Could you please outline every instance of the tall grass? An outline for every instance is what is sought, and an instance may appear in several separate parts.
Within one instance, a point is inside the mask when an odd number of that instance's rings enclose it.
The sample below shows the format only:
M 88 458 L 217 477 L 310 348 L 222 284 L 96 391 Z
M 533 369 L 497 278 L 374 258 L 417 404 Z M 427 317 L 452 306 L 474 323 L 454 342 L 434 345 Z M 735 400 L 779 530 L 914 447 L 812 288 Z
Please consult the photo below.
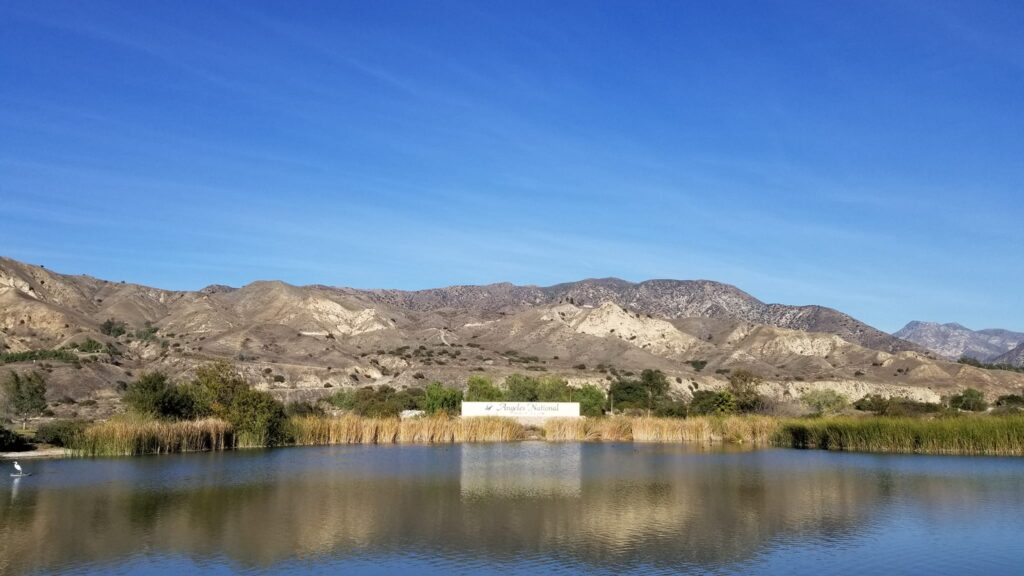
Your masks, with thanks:
M 508 418 L 489 417 L 458 419 L 443 416 L 400 421 L 392 418 L 364 418 L 352 415 L 336 419 L 312 416 L 294 417 L 289 420 L 289 430 L 294 443 L 300 445 L 363 444 L 481 442 L 503 442 L 521 440 L 525 435 L 524 427 Z
M 549 441 L 596 441 L 705 444 L 725 443 L 763 445 L 770 443 L 778 428 L 779 423 L 777 419 L 759 416 L 697 417 L 685 419 L 667 418 L 626 418 L 622 417 L 594 419 L 549 419 L 544 426 L 545 438 Z
M 222 450 L 233 447 L 234 440 L 230 424 L 218 419 L 170 422 L 138 417 L 122 417 L 90 426 L 76 439 L 72 448 L 74 453 L 84 456 L 130 456 L 135 455 Z
M 906 418 L 838 418 L 790 421 L 781 425 L 775 440 L 776 444 L 783 447 L 897 453 L 993 455 L 1024 455 L 1024 416 L 962 416 L 951 418 L 924 419 Z
M 1024 455 L 1024 416 L 970 416 L 930 419 L 875 417 L 845 417 L 784 420 L 761 416 L 731 416 L 727 417 L 661 418 L 623 418 L 549 419 L 543 427 L 546 441 L 593 441 L 663 443 L 776 445 L 781 447 L 899 453 L 1006 455 Z M 493 442 L 521 441 L 525 436 L 524 427 L 513 420 L 499 417 L 469 418 L 433 417 L 400 421 L 393 418 L 367 418 L 351 415 L 340 418 L 298 416 L 288 419 L 287 428 L 290 444 L 304 445 Z M 121 456 L 230 449 L 243 445 L 228 423 L 217 419 L 173 422 L 128 415 L 92 425 L 74 437 L 73 453 L 84 456 Z

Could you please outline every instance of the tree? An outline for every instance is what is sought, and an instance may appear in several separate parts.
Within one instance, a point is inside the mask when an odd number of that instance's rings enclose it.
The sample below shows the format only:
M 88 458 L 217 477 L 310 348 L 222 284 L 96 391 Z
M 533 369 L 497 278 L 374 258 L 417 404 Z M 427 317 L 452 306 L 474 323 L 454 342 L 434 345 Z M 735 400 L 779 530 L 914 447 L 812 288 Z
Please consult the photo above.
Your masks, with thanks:
M 425 393 L 424 406 L 426 412 L 433 414 L 441 413 L 454 414 L 459 410 L 461 404 L 462 396 L 459 390 L 447 387 L 439 382 L 434 382 L 427 386 Z
M 483 376 L 474 375 L 468 379 L 467 388 L 464 395 L 466 401 L 494 401 L 501 400 L 503 396 L 502 391 L 487 378 Z
M 547 377 L 540 380 L 537 387 L 537 400 L 543 402 L 567 402 L 571 400 L 572 392 L 566 381 L 560 378 L 552 377 Z
M 733 414 L 736 410 L 736 403 L 735 398 L 730 391 L 721 391 L 717 392 L 713 391 L 701 390 L 693 393 L 691 402 L 689 408 L 689 412 L 696 415 L 708 415 L 713 414 L 718 415 Z
M 27 428 L 27 419 L 38 415 L 47 407 L 45 398 L 46 384 L 42 376 L 36 372 L 23 376 L 11 371 L 3 384 L 3 390 L 7 408 L 15 417 L 20 417 L 23 422 L 23 429 Z
M 191 419 L 203 414 L 205 410 L 203 406 L 198 405 L 199 400 L 191 387 L 179 387 L 170 382 L 165 374 L 158 372 L 150 372 L 141 375 L 128 385 L 123 401 L 132 410 L 141 414 L 147 414 L 155 417 L 179 419 Z
M 973 411 L 978 412 L 987 410 L 988 405 L 984 398 L 983 393 L 973 388 L 967 388 L 961 393 L 950 398 L 949 404 L 951 408 L 968 411 Z
M 536 379 L 519 374 L 512 374 L 506 378 L 505 382 L 506 390 L 506 398 L 510 401 L 533 402 L 537 401 L 539 397 L 538 391 L 539 383 Z
M 609 394 L 610 408 L 613 410 L 617 409 L 621 411 L 626 410 L 640 408 L 645 406 L 647 392 L 639 380 L 619 378 L 609 387 Z
M 580 403 L 580 412 L 582 416 L 594 417 L 603 415 L 606 402 L 606 398 L 605 393 L 595 385 L 589 384 L 581 387 L 573 391 L 573 400 Z
M 741 412 L 754 412 L 761 408 L 762 404 L 762 399 L 760 395 L 757 391 L 757 386 L 761 383 L 761 378 L 753 373 L 742 369 L 731 373 L 729 377 L 729 390 L 732 394 L 736 403 L 736 409 Z
M 355 390 L 340 390 L 329 398 L 328 402 L 339 408 L 351 411 L 361 416 L 374 417 L 398 417 L 403 410 L 411 410 L 424 409 L 425 401 L 425 392 L 423 388 L 410 388 L 397 391 L 389 386 L 381 386 L 375 389 L 369 385 Z
M 649 415 L 658 401 L 664 398 L 669 388 L 669 382 L 663 373 L 659 370 L 644 369 L 641 375 L 641 383 L 646 395 L 648 415 Z
M 285 431 L 286 415 L 283 405 L 266 392 L 245 388 L 234 395 L 226 419 L 232 424 L 239 446 L 272 446 L 282 443 L 286 436 Z
M 685 402 L 678 399 L 664 398 L 657 403 L 654 410 L 654 415 L 661 417 L 665 417 L 684 418 L 688 416 L 689 412 L 689 408 Z
M 848 399 L 843 395 L 831 390 L 812 390 L 803 394 L 800 399 L 806 405 L 818 415 L 829 414 L 839 412 L 849 404 Z
M 141 374 L 136 380 L 129 383 L 123 399 L 124 404 L 128 406 L 131 410 L 143 414 L 160 415 L 159 408 L 162 402 L 162 397 L 168 392 L 170 385 L 165 374 L 155 371 Z
M 1024 395 L 1016 394 L 1009 394 L 998 397 L 995 403 L 997 406 L 1005 408 L 1015 408 L 1017 409 L 1024 408 Z
M 231 364 L 221 361 L 204 364 L 197 369 L 195 377 L 191 384 L 186 387 L 185 391 L 194 398 L 196 410 L 196 417 L 214 416 L 226 419 L 230 408 L 236 395 L 249 388 L 247 383 Z
M 649 415 L 657 405 L 665 399 L 669 388 L 669 381 L 662 372 L 658 370 L 645 369 L 638 380 L 619 377 L 617 381 L 613 383 L 609 390 L 609 398 L 613 409 L 623 410 L 636 409 L 646 409 Z

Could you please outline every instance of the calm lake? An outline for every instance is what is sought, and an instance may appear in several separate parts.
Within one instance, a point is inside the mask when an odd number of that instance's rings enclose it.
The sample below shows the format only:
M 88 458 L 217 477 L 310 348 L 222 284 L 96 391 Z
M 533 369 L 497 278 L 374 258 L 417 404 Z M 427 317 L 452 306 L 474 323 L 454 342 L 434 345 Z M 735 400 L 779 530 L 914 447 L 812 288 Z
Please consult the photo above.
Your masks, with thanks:
M 679 446 L 618 444 L 524 444 L 432 446 L 345 446 L 89 460 L 22 461 L 32 477 L 11 480 L 4 471 L 0 499 L 0 573 L 146 574 L 229 573 L 304 574 L 308 573 L 425 574 L 482 573 L 704 573 L 812 574 L 845 573 L 951 574 L 956 573 L 1021 574 L 1024 556 L 1024 458 L 890 456 L 786 450 L 742 452 L 698 452 Z

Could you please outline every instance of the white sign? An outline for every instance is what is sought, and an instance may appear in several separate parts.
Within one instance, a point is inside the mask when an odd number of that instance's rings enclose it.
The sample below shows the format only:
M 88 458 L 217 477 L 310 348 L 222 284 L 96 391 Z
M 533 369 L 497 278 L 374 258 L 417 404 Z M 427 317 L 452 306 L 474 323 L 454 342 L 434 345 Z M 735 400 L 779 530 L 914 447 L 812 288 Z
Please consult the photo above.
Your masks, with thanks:
M 576 402 L 469 402 L 463 401 L 461 413 L 463 417 L 490 416 L 500 416 L 521 419 L 541 420 L 549 418 L 580 418 L 580 404 Z

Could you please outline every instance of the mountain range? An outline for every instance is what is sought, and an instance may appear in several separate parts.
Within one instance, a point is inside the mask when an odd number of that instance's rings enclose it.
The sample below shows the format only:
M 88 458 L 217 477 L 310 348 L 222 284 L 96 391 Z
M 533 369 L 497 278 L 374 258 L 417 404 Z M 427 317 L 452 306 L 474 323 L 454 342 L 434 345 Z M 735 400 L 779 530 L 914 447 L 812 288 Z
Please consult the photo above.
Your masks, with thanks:
M 959 324 L 912 321 L 894 334 L 895 337 L 914 343 L 941 356 L 949 359 L 970 358 L 986 363 L 1024 366 L 1024 333 L 1000 329 L 971 330 Z
M 649 367 L 667 373 L 677 394 L 724 387 L 730 373 L 743 369 L 761 376 L 765 394 L 794 397 L 817 387 L 837 390 L 854 399 L 872 392 L 932 401 L 971 385 L 991 396 L 1024 388 L 1024 374 L 957 364 L 917 344 L 884 333 L 832 308 L 764 303 L 734 286 L 710 281 L 652 280 L 635 284 L 617 279 L 586 280 L 546 287 L 512 285 L 460 286 L 416 291 L 351 289 L 318 285 L 296 286 L 276 281 L 258 281 L 239 288 L 215 285 L 196 291 L 175 291 L 54 272 L 42 267 L 0 257 L 0 357 L 11 370 L 44 370 L 52 397 L 68 411 L 102 414 L 116 409 L 122 384 L 146 370 L 160 370 L 182 379 L 203 362 L 227 359 L 254 384 L 286 400 L 315 399 L 342 387 L 373 385 L 416 386 L 435 380 L 461 387 L 472 374 L 482 374 L 498 381 L 515 372 L 565 377 L 571 384 L 594 383 L 605 387 L 615 376 L 636 374 Z

